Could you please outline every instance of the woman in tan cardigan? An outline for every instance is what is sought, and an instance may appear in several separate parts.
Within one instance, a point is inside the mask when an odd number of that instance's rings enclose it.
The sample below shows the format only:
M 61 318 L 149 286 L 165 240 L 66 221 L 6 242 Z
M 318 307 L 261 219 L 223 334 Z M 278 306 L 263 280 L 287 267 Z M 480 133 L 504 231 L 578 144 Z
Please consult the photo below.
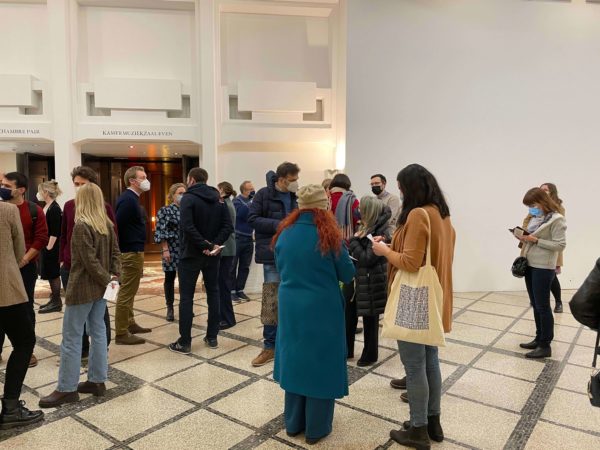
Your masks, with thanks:
M 102 192 L 98 186 L 91 182 L 78 189 L 75 200 L 76 207 L 75 220 L 71 242 L 71 250 L 72 262 L 66 296 L 66 306 L 63 322 L 60 369 L 57 389 L 39 401 L 40 408 L 49 408 L 80 400 L 78 393 L 90 393 L 96 396 L 104 395 L 107 377 L 108 363 L 104 315 L 107 300 L 103 298 L 109 283 L 113 289 L 120 273 L 119 255 L 117 240 L 113 226 L 107 216 Z M 88 368 L 88 381 L 79 383 L 83 328 L 86 323 L 91 342 Z
M 388 282 L 390 287 L 398 270 L 416 273 L 425 261 L 428 235 L 431 240 L 431 259 L 439 278 L 443 291 L 443 323 L 445 332 L 451 332 L 453 299 L 452 288 L 452 268 L 455 240 L 455 232 L 450 220 L 450 212 L 442 192 L 434 176 L 425 168 L 416 163 L 408 166 L 399 173 L 397 179 L 403 197 L 403 207 L 398 220 L 398 228 L 393 236 L 391 248 L 379 241 L 373 245 L 373 253 L 386 257 L 388 261 Z M 406 372 L 406 385 L 410 410 L 410 421 L 404 423 L 403 429 L 391 431 L 390 435 L 393 440 L 405 446 L 419 448 L 430 448 L 430 439 L 439 442 L 443 441 L 443 432 L 440 422 L 442 384 L 437 347 L 420 344 L 398 341 L 400 356 Z M 428 230 L 426 213 L 429 217 L 432 230 Z
M 13 346 L 13 350 L 7 362 L 4 384 L 4 392 L 0 417 L 0 430 L 28 425 L 42 420 L 44 416 L 43 411 L 30 411 L 24 406 L 25 402 L 19 400 L 23 383 L 29 364 L 35 343 L 35 335 L 28 311 L 28 298 L 19 269 L 17 261 L 21 261 L 25 253 L 25 241 L 18 208 L 12 204 L 0 202 L 0 261 L 0 286 L 0 327 L 7 335 Z

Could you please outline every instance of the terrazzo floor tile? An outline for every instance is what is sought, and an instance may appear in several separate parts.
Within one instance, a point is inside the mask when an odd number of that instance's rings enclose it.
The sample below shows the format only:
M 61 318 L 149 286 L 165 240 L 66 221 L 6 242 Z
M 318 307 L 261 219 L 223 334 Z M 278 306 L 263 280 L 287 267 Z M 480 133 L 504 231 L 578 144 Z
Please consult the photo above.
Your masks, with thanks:
M 490 405 L 508 409 L 519 413 L 535 387 L 535 383 L 532 383 L 494 374 L 476 369 L 469 369 L 447 392 Z
M 248 377 L 207 363 L 202 364 L 188 369 L 171 376 L 160 381 L 156 384 L 161 387 L 194 401 L 200 403 L 248 380 Z
M 446 437 L 471 446 L 478 449 L 495 450 L 503 449 L 505 444 L 519 420 L 520 416 L 466 400 L 445 395 L 442 399 L 442 425 Z
M 525 450 L 557 449 L 565 450 L 592 450 L 600 448 L 600 437 L 551 424 L 540 421 L 536 426 L 526 445 Z
M 261 312 L 261 301 L 252 300 L 254 301 L 245 302 L 237 304 L 234 304 L 234 311 L 236 314 L 240 313 L 248 316 L 255 317 L 259 316 Z
M 478 300 L 487 294 L 489 293 L 487 292 L 455 292 L 454 295 L 456 297 L 472 300 Z
M 273 439 L 269 439 L 254 449 L 258 450 L 289 450 L 292 448 L 291 445 L 280 442 Z
M 554 422 L 568 425 L 581 430 L 598 432 L 600 429 L 600 412 L 596 409 L 592 409 L 587 395 L 574 393 L 560 390 L 554 390 L 542 414 L 542 418 Z
M 200 361 L 185 355 L 178 354 L 164 348 L 153 351 L 140 356 L 117 363 L 113 366 L 114 368 L 128 373 L 146 381 L 153 381 L 164 377 L 189 367 L 200 363 Z
M 499 303 L 507 305 L 523 307 L 530 307 L 530 301 L 527 293 L 518 292 L 506 293 L 499 292 L 495 292 L 487 296 L 484 300 L 488 302 Z
M 462 309 L 470 305 L 476 301 L 472 300 L 460 298 L 455 296 L 453 299 L 453 307 L 455 308 Z
M 112 447 L 113 443 L 72 418 L 68 417 L 24 433 L 9 439 L 1 443 L 0 446 L 3 450 L 24 449 L 65 450 L 87 450 L 106 449 Z
M 36 336 L 41 337 L 47 337 L 56 335 L 62 333 L 62 318 L 53 320 L 37 323 L 35 328 Z
M 389 434 L 390 430 L 398 428 L 398 425 L 360 412 L 342 405 L 336 404 L 332 432 L 330 435 L 315 445 L 307 445 L 305 442 L 305 435 L 301 434 L 293 438 L 289 437 L 284 431 L 280 432 L 277 436 L 295 444 L 306 448 L 325 449 L 339 449 L 368 450 L 378 448 L 389 440 Z
M 24 384 L 30 387 L 35 388 L 51 383 L 55 383 L 58 379 L 59 368 L 57 364 L 59 357 L 55 357 L 47 358 L 39 361 L 37 366 L 28 370 L 24 382 Z
M 145 386 L 139 389 L 78 413 L 78 416 L 114 437 L 121 440 L 127 439 L 163 422 L 191 408 L 193 405 L 149 386 Z
M 222 355 L 244 346 L 247 344 L 238 340 L 219 335 L 218 338 L 218 348 L 214 349 L 207 346 L 200 337 L 197 338 L 192 341 L 192 346 L 191 350 L 192 354 L 200 356 L 204 358 L 211 359 L 217 358 Z
M 568 360 L 569 363 L 581 366 L 592 368 L 592 361 L 594 356 L 593 352 L 593 348 L 575 345 L 571 354 Z
M 467 346 L 452 342 L 447 341 L 446 347 L 439 347 L 438 352 L 440 361 L 441 360 L 452 362 L 465 365 L 471 363 L 482 351 L 481 349 Z M 452 338 L 452 332 L 447 336 Z
M 512 318 L 473 311 L 467 310 L 455 319 L 456 322 L 464 323 L 474 325 L 500 330 L 504 330 L 515 320 Z
M 260 380 L 212 404 L 211 408 L 221 412 L 248 424 L 259 427 L 283 413 L 284 397 L 284 391 L 280 388 L 278 384 L 264 380 Z M 249 405 L 246 407 L 240 407 L 240 405 Z
M 576 343 L 581 346 L 594 347 L 597 335 L 597 332 L 593 330 L 585 328 L 586 329 L 583 329 Z
M 155 350 L 159 347 L 154 344 L 147 342 L 143 344 L 139 345 L 116 345 L 113 341 L 109 349 L 109 364 L 113 365 L 118 362 L 124 360 L 128 358 L 136 357 L 141 355 Z
M 519 347 L 519 344 L 524 343 L 531 341 L 532 336 L 525 336 L 520 334 L 510 333 L 506 333 L 495 343 L 494 343 L 493 347 L 513 352 L 520 353 L 524 355 L 528 350 L 523 349 Z
M 260 319 L 254 318 L 239 323 L 235 326 L 227 331 L 231 334 L 263 342 L 263 325 Z
M 176 323 L 170 323 L 153 329 L 151 333 L 141 335 L 150 342 L 159 344 L 166 345 L 176 341 L 179 337 L 179 325 Z M 192 338 L 199 336 L 204 334 L 204 331 L 192 328 L 191 333 Z
M 208 411 L 200 410 L 184 417 L 128 445 L 134 450 L 151 450 L 155 449 L 186 450 L 193 448 L 208 448 L 216 450 L 225 450 L 230 448 L 252 434 L 252 430 L 239 425 Z
M 526 311 L 528 307 L 526 306 L 517 306 L 495 303 L 481 300 L 468 307 L 469 310 L 484 312 L 490 314 L 496 314 L 500 316 L 518 317 Z
M 496 339 L 500 335 L 501 331 L 465 324 L 454 322 L 451 333 L 448 337 L 454 340 L 468 342 L 483 345 L 488 345 Z
M 590 379 L 591 372 L 590 368 L 577 366 L 569 364 L 567 364 L 564 369 L 557 383 L 557 387 L 585 394 L 587 393 L 587 386 Z
M 404 403 L 400 400 L 401 391 L 393 389 L 389 384 L 390 379 L 376 374 L 368 374 L 350 386 L 350 395 L 340 400 L 340 403 L 351 406 L 380 415 L 393 420 L 401 420 L 408 415 L 408 405 Z
M 134 302 L 134 310 L 145 311 L 149 312 L 154 311 L 165 308 L 165 298 L 160 296 L 156 296 L 146 299 L 142 299 L 138 300 L 138 295 Z
M 496 373 L 519 378 L 530 381 L 536 381 L 544 368 L 544 364 L 542 361 L 513 357 L 491 352 L 487 352 L 483 357 L 474 364 L 474 367 L 491 371 Z

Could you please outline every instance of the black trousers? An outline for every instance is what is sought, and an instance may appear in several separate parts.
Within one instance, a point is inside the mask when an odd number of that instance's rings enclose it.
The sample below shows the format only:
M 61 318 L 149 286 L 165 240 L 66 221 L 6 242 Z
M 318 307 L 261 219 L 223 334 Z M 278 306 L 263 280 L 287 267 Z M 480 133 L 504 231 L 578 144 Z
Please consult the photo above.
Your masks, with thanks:
M 30 316 L 30 307 L 27 302 L 21 304 L 10 306 L 0 308 L 0 327 L 10 340 L 13 346 L 13 349 L 7 363 L 5 375 L 4 390 L 4 399 L 14 400 L 19 399 L 24 379 L 26 375 L 35 344 L 36 339 L 33 325 Z
M 232 281 L 231 290 L 235 290 L 237 292 L 242 292 L 245 288 L 246 283 L 249 275 L 254 249 L 254 245 L 253 238 L 250 236 L 236 235 L 236 255 L 233 260 L 231 273 Z
M 372 316 L 363 316 L 364 338 L 364 348 L 360 360 L 367 362 L 374 362 L 378 360 L 378 346 L 379 324 L 379 315 L 374 315 Z
M 343 284 L 342 293 L 345 300 L 345 322 L 346 332 L 347 354 L 348 358 L 354 358 L 354 343 L 358 320 L 356 305 L 354 298 L 354 293 L 355 289 L 353 280 L 350 284 Z
M 20 269 L 20 271 L 28 299 L 28 303 L 25 303 L 27 311 L 27 316 L 31 323 L 35 334 L 36 317 L 34 307 L 34 297 L 35 287 L 38 275 L 37 270 L 37 262 L 32 262 Z M 4 329 L 0 323 L 0 352 L 4 344 L 5 338 Z
M 191 344 L 191 333 L 193 318 L 193 302 L 196 285 L 200 272 L 202 272 L 204 284 L 206 289 L 208 309 L 208 320 L 206 337 L 212 339 L 217 337 L 219 331 L 220 313 L 220 305 L 218 279 L 219 269 L 219 257 L 215 257 L 199 256 L 200 257 L 181 259 L 178 267 L 180 292 L 179 313 L 179 330 L 180 334 L 179 343 L 186 346 Z
M 558 276 L 555 276 L 552 282 L 551 289 L 552 295 L 554 296 L 556 304 L 560 304 L 562 303 L 561 292 L 561 286 L 559 281 Z
M 220 262 L 218 281 L 219 285 L 220 309 L 220 322 L 224 322 L 229 326 L 234 326 L 236 323 L 235 315 L 232 303 L 231 294 L 231 269 L 235 256 L 222 256 Z
M 173 306 L 175 297 L 175 280 L 177 275 L 177 271 L 164 271 L 165 276 L 163 285 L 165 294 L 165 298 L 167 306 Z
M 84 325 L 82 340 L 82 357 L 86 357 L 89 355 L 90 343 L 85 324 Z M 108 307 L 106 307 L 104 317 L 105 326 L 106 330 L 107 344 L 107 348 L 110 344 L 111 340 L 111 334 L 110 317 Z M 65 292 L 66 292 L 69 279 L 70 270 L 63 267 L 60 268 L 60 275 L 63 285 Z
M 535 339 L 541 347 L 548 347 L 552 341 L 554 336 L 554 319 L 550 303 L 550 292 L 552 281 L 556 276 L 555 270 L 549 269 L 541 269 L 528 267 L 525 274 L 525 281 L 531 304 L 533 308 L 534 318 L 536 326 L 536 335 Z

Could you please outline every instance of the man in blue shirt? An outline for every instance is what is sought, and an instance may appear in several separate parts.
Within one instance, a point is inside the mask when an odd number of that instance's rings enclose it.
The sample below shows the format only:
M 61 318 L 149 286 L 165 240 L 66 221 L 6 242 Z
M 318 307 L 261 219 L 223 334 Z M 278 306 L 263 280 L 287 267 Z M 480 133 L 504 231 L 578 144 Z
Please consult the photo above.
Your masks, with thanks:
M 232 289 L 231 293 L 232 301 L 237 302 L 250 299 L 244 292 L 245 287 L 249 273 L 254 250 L 253 237 L 254 230 L 248 222 L 248 218 L 252 201 L 255 194 L 253 183 L 250 181 L 244 181 L 240 186 L 240 194 L 233 201 L 236 212 L 236 221 L 235 225 L 236 241 L 236 255 L 233 262 L 232 273 Z
M 284 162 L 277 168 L 276 172 L 271 171 L 266 175 L 267 186 L 257 192 L 250 206 L 248 222 L 255 230 L 256 248 L 255 260 L 259 264 L 263 264 L 264 281 L 263 288 L 263 303 L 269 295 L 276 296 L 277 289 L 280 279 L 275 263 L 274 253 L 271 247 L 271 241 L 277 230 L 279 224 L 292 210 L 297 208 L 296 193 L 298 189 L 298 183 L 300 168 L 295 164 L 288 162 Z M 266 323 L 263 330 L 264 349 L 252 362 L 253 367 L 258 367 L 273 361 L 277 328 L 276 324 Z M 265 317 L 262 317 L 263 323 L 265 323 Z
M 115 343 L 119 345 L 133 345 L 142 344 L 146 341 L 135 334 L 150 333 L 151 329 L 142 327 L 135 322 L 133 311 L 134 298 L 138 290 L 143 271 L 144 259 L 144 247 L 146 240 L 146 216 L 139 202 L 139 198 L 142 193 L 150 190 L 150 183 L 143 167 L 139 166 L 131 166 L 124 174 L 125 185 L 128 187 L 117 200 L 115 210 L 121 255 L 122 271 L 120 281 L 120 285 L 115 312 Z

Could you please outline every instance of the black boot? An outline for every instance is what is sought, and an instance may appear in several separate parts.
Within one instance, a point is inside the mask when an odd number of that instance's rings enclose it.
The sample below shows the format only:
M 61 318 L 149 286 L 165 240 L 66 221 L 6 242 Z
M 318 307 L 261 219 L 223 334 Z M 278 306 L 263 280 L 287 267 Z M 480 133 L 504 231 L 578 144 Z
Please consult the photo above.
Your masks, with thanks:
M 562 302 L 558 302 L 557 300 L 554 311 L 556 313 L 562 313 L 563 311 L 563 306 Z
M 2 411 L 0 414 L 0 429 L 4 430 L 29 425 L 40 421 L 44 419 L 44 414 L 41 410 L 31 411 L 25 407 L 25 402 L 17 399 L 13 400 L 6 399 L 2 399 Z
M 549 357 L 551 357 L 552 354 L 550 346 L 543 347 L 539 345 L 536 349 L 531 352 L 527 353 L 525 356 L 528 358 L 535 359 L 539 359 Z
M 428 433 L 430 439 L 436 442 L 442 442 L 444 438 L 443 430 L 441 426 L 440 419 L 440 415 L 435 415 L 433 416 L 428 416 L 428 423 L 427 427 Z M 407 430 L 411 427 L 410 421 L 405 421 L 403 424 L 404 429 Z
M 53 295 L 49 303 L 40 307 L 38 311 L 39 314 L 42 314 L 56 312 L 60 312 L 62 309 L 62 300 L 60 296 L 61 295 Z
M 535 349 L 538 347 L 538 343 L 537 340 L 534 339 L 533 341 L 526 343 L 519 344 L 520 347 L 524 349 L 531 349 L 529 350 Z
M 411 427 L 406 430 L 392 430 L 390 433 L 390 437 L 399 444 L 419 450 L 431 450 L 431 443 L 428 434 L 427 426 L 423 426 L 421 427 Z
M 166 321 L 173 322 L 174 320 L 174 309 L 173 304 L 168 304 L 167 307 Z

